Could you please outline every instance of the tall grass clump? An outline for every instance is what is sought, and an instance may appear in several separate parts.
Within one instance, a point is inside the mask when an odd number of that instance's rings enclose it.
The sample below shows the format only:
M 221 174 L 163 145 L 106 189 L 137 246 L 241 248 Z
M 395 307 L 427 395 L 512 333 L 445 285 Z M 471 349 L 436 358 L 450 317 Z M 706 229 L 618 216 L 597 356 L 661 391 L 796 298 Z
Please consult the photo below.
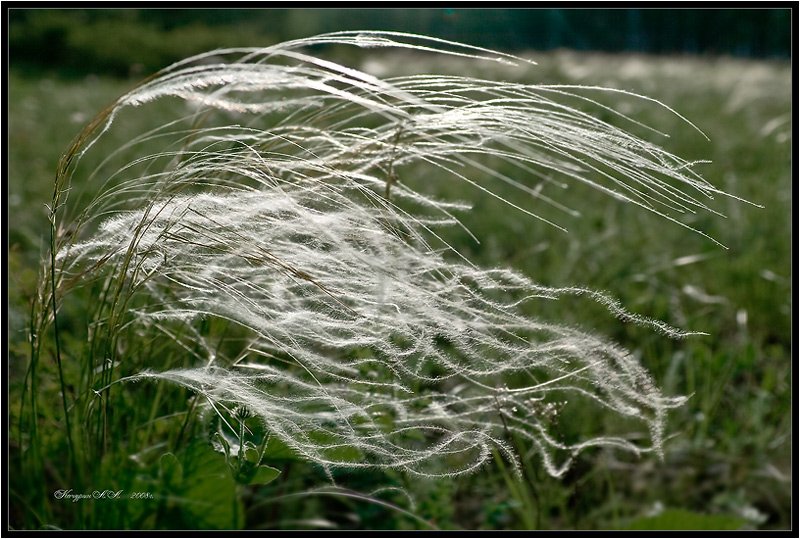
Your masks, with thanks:
M 523 440 L 536 450 L 549 474 L 561 476 L 581 450 L 601 445 L 639 453 L 661 454 L 666 414 L 686 399 L 663 394 L 640 361 L 619 345 L 584 330 L 528 315 L 538 303 L 579 296 L 603 306 L 622 323 L 646 325 L 672 339 L 689 333 L 629 311 L 607 294 L 584 287 L 550 288 L 508 268 L 478 268 L 448 243 L 448 229 L 461 228 L 472 196 L 498 197 L 495 187 L 505 182 L 520 193 L 501 200 L 521 218 L 562 225 L 542 215 L 542 204 L 571 215 L 567 185 L 579 182 L 686 228 L 682 214 L 713 210 L 708 204 L 720 192 L 693 170 L 694 165 L 631 133 L 649 128 L 600 102 L 605 95 L 648 101 L 678 116 L 672 109 L 637 94 L 595 87 L 523 84 L 449 75 L 419 74 L 382 79 L 310 54 L 321 46 L 390 47 L 525 67 L 533 62 L 505 54 L 422 36 L 384 32 L 339 32 L 262 48 L 223 49 L 196 56 L 162 70 L 111 104 L 79 135 L 60 161 L 50 208 L 52 239 L 33 312 L 27 406 L 35 409 L 36 368 L 45 338 L 59 368 L 64 424 L 75 470 L 104 452 L 119 421 L 113 407 L 122 390 L 135 395 L 143 383 L 164 383 L 191 391 L 193 412 L 205 410 L 215 448 L 240 456 L 256 442 L 247 438 L 255 417 L 265 432 L 333 476 L 338 469 L 387 468 L 430 477 L 471 472 L 499 454 L 516 468 L 519 458 L 511 440 Z M 570 403 L 583 400 L 647 436 L 614 432 L 564 438 L 558 422 L 569 421 Z M 162 123 L 112 152 L 96 155 L 104 136 L 139 107 L 164 107 Z M 68 320 L 86 340 L 84 349 L 67 357 L 58 340 L 70 302 L 91 296 L 88 320 Z M 430 193 L 433 182 L 463 183 L 460 200 L 444 200 Z

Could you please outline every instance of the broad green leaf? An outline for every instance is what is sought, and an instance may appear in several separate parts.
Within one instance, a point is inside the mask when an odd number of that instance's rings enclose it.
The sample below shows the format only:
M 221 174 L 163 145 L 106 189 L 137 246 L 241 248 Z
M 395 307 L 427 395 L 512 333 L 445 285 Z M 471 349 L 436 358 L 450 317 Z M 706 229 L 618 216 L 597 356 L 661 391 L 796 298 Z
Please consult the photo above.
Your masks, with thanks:
M 178 487 L 182 481 L 183 475 L 183 469 L 181 464 L 177 457 L 172 453 L 169 452 L 162 455 L 159 460 L 159 475 L 164 484 L 173 487 Z
M 258 467 L 253 477 L 249 480 L 249 484 L 254 485 L 265 485 L 271 482 L 280 475 L 281 471 L 272 467 L 263 465 Z
M 272 460 L 300 460 L 298 453 L 281 440 L 276 436 L 271 436 L 268 441 L 267 447 L 265 453 L 265 459 Z
M 236 484 L 232 477 L 224 456 L 202 442 L 195 442 L 176 456 L 182 465 L 182 480 L 177 487 L 170 489 L 170 502 L 175 506 L 171 512 L 171 518 L 178 520 L 181 527 L 189 529 L 239 529 L 244 523 L 243 508 L 236 491 Z
M 683 509 L 668 509 L 655 516 L 635 519 L 622 529 L 635 530 L 741 530 L 747 522 L 739 517 L 731 515 L 698 513 Z
M 260 453 L 256 448 L 249 447 L 245 451 L 245 457 L 247 461 L 252 464 L 257 465 L 259 461 Z

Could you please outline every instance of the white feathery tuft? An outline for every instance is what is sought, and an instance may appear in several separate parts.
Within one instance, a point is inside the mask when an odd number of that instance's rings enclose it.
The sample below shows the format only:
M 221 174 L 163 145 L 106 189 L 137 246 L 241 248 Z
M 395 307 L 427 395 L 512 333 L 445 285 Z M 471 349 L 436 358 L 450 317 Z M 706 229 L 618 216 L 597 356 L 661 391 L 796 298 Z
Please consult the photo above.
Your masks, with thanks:
M 200 341 L 208 354 L 192 357 L 192 367 L 160 371 L 156 357 L 150 369 L 131 378 L 164 380 L 191 389 L 217 410 L 245 406 L 262 420 L 267 430 L 300 454 L 324 467 L 390 467 L 422 475 L 451 475 L 473 471 L 489 460 L 495 447 L 514 463 L 518 461 L 507 439 L 512 433 L 533 443 L 552 476 L 562 475 L 578 452 L 590 446 L 612 446 L 635 452 L 661 452 L 666 411 L 684 403 L 684 398 L 663 396 L 639 361 L 624 350 L 584 331 L 524 315 L 522 304 L 580 294 L 600 303 L 622 321 L 648 325 L 672 338 L 691 334 L 629 312 L 609 295 L 583 288 L 549 288 L 509 269 L 477 269 L 442 239 L 442 227 L 462 225 L 456 215 L 469 209 L 469 203 L 433 199 L 417 188 L 425 181 L 464 181 L 479 194 L 496 197 L 487 179 L 510 183 L 526 196 L 571 212 L 565 202 L 548 198 L 535 188 L 539 181 L 581 182 L 685 226 L 674 214 L 711 210 L 705 202 L 720 192 L 691 170 L 691 163 L 580 110 L 558 103 L 562 97 L 602 106 L 585 94 L 603 89 L 509 83 L 455 76 L 419 75 L 382 79 L 299 52 L 308 45 L 331 43 L 370 47 L 396 47 L 522 64 L 530 61 L 482 49 L 409 34 L 346 31 L 259 49 L 230 49 L 201 55 L 172 66 L 118 100 L 98 128 L 99 138 L 123 110 L 170 97 L 190 103 L 185 116 L 131 142 L 128 149 L 160 142 L 164 151 L 147 155 L 103 178 L 103 190 L 73 221 L 79 232 L 56 253 L 62 277 L 81 277 L 88 268 L 128 283 L 131 309 L 126 323 L 183 344 Z M 648 444 L 610 435 L 567 443 L 558 439 L 558 419 L 570 399 L 587 399 L 608 412 L 645 424 L 651 435 Z M 230 321 L 248 335 L 221 353 L 210 337 L 193 330 L 194 321 L 209 317 Z M 486 164 L 486 158 L 512 165 L 520 173 L 512 177 Z M 503 199 L 510 206 L 541 220 L 521 203 Z

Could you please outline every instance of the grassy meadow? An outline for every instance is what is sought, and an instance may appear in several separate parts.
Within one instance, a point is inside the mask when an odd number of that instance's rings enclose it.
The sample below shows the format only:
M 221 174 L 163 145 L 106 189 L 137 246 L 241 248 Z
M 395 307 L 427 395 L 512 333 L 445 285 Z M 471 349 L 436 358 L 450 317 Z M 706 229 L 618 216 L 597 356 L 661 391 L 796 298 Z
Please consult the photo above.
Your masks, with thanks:
M 51 345 L 45 344 L 35 373 L 31 373 L 30 312 L 50 234 L 46 209 L 59 156 L 91 117 L 137 82 L 100 76 L 66 79 L 44 74 L 9 73 L 8 242 L 10 525 L 16 529 L 160 529 L 191 528 L 232 529 L 784 529 L 790 526 L 791 484 L 792 279 L 791 70 L 789 63 L 712 58 L 587 54 L 560 52 L 530 54 L 540 65 L 523 70 L 401 53 L 372 52 L 354 58 L 356 67 L 379 76 L 417 72 L 439 72 L 547 84 L 599 85 L 640 93 L 667 104 L 700 128 L 709 141 L 679 118 L 646 101 L 619 94 L 605 94 L 602 102 L 671 136 L 665 137 L 633 126 L 632 131 L 688 160 L 710 160 L 696 167 L 710 183 L 756 205 L 722 197 L 712 205 L 726 217 L 700 213 L 686 216 L 683 222 L 712 236 L 727 248 L 666 220 L 579 185 L 546 193 L 581 213 L 579 218 L 545 205 L 535 210 L 568 229 L 566 233 L 527 216 L 460 183 L 429 177 L 404 180 L 422 191 L 473 203 L 472 211 L 459 216 L 481 243 L 454 227 L 445 238 L 479 267 L 511 267 L 546 286 L 583 286 L 608 292 L 631 311 L 686 329 L 709 334 L 674 341 L 648 328 L 621 323 L 601 307 L 576 297 L 535 305 L 539 317 L 590 330 L 633 351 L 667 395 L 691 395 L 686 405 L 670 413 L 663 462 L 653 456 L 635 457 L 605 449 L 582 452 L 564 478 L 549 478 L 534 450 L 517 439 L 525 478 L 516 478 L 498 454 L 491 465 L 457 479 L 414 479 L 395 471 L 360 470 L 339 475 L 334 489 L 317 465 L 304 461 L 274 439 L 266 444 L 265 462 L 280 473 L 253 485 L 234 480 L 222 456 L 210 449 L 205 432 L 207 423 L 189 390 L 159 382 L 115 385 L 107 437 L 100 447 L 75 445 L 86 454 L 71 455 L 64 431 L 61 387 Z M 85 376 L 80 367 L 97 288 L 90 285 L 70 296 L 60 317 L 61 351 L 68 402 Z M 160 104 L 123 117 L 95 155 L 117 147 L 161 121 Z M 567 438 L 572 431 L 600 433 L 617 428 L 613 419 L 590 405 L 575 405 L 559 423 Z M 129 354 L 159 370 L 160 343 L 144 342 Z M 75 494 L 106 490 L 141 493 L 140 499 L 74 499 L 63 492 Z M 499 183 L 495 192 L 516 202 L 521 195 Z M 90 419 L 72 415 L 76 433 L 92 424 Z M 618 119 L 592 106 L 590 111 L 613 123 Z M 77 475 L 68 466 L 70 457 L 80 461 Z M 82 196 L 78 178 L 70 197 Z M 30 395 L 30 378 L 35 378 L 36 396 Z

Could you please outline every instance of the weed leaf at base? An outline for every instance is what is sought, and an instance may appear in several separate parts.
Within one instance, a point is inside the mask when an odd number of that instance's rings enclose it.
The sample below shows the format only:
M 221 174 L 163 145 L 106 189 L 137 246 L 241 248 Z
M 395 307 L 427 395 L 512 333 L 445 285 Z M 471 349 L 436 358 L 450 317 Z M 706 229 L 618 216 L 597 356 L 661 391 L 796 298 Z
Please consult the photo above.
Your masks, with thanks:
M 281 471 L 270 466 L 260 465 L 254 475 L 249 481 L 249 485 L 265 485 L 271 482 L 280 475 Z
M 719 514 L 706 514 L 680 509 L 669 509 L 655 516 L 639 518 L 631 522 L 621 529 L 634 530 L 741 530 L 746 523 L 743 519 L 735 516 Z
M 243 509 L 236 493 L 236 486 L 223 456 L 201 442 L 191 444 L 184 452 L 172 457 L 161 457 L 162 469 L 166 461 L 171 464 L 169 468 L 171 473 L 182 469 L 180 480 L 164 486 L 168 489 L 164 500 L 166 513 L 170 516 L 169 523 L 180 522 L 181 527 L 192 529 L 239 529 L 243 523 Z

